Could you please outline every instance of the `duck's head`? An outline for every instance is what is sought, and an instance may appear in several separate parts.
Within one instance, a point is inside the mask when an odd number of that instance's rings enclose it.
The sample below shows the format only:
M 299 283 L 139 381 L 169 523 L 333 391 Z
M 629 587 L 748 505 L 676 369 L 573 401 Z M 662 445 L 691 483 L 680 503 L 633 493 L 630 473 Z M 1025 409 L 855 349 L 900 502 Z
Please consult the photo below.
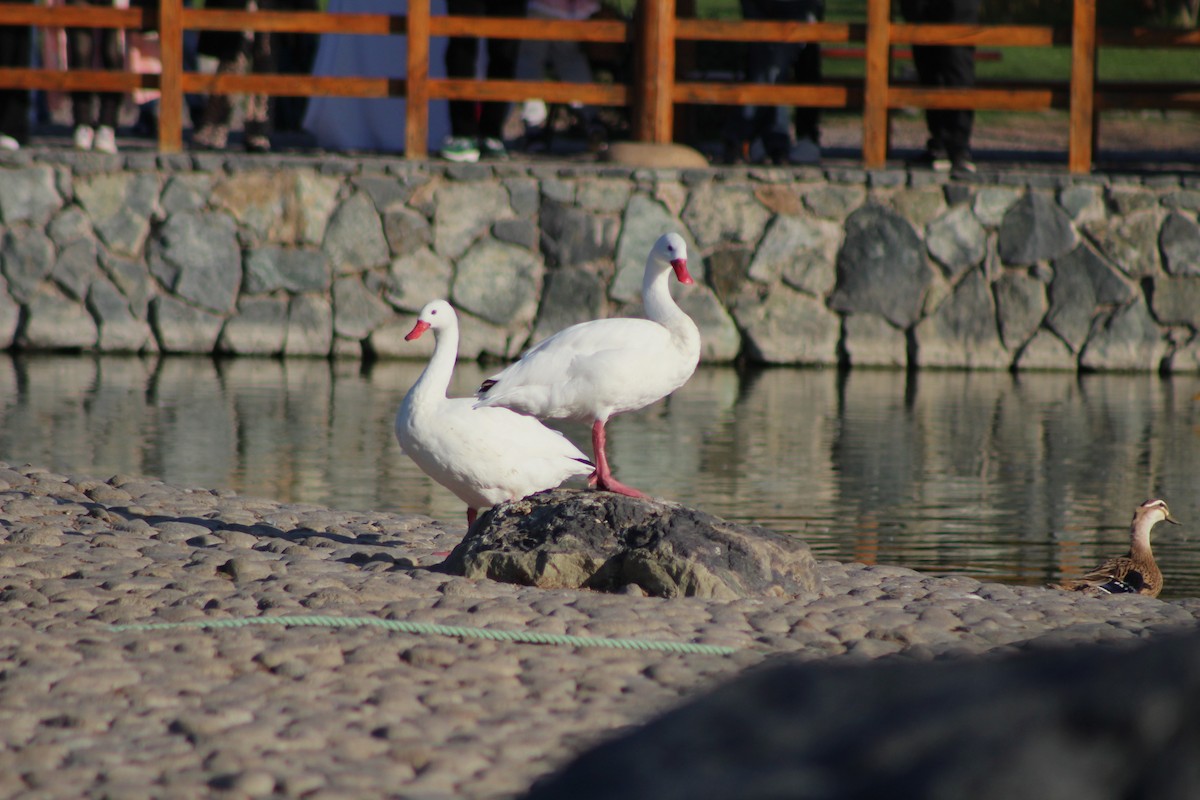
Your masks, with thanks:
M 695 283 L 687 269 L 687 245 L 679 234 L 672 232 L 663 235 L 656 242 L 651 252 L 651 259 L 670 265 L 679 281 L 687 286 Z
M 1142 503 L 1135 511 L 1134 522 L 1144 521 L 1150 528 L 1162 520 L 1173 524 L 1182 524 L 1173 517 L 1165 501 L 1158 499 L 1151 499 Z
M 436 332 L 456 323 L 456 315 L 454 309 L 446 300 L 432 300 L 424 306 L 418 315 L 418 319 L 413 328 L 405 337 L 405 341 L 411 341 L 419 338 L 425 331 L 432 329 Z

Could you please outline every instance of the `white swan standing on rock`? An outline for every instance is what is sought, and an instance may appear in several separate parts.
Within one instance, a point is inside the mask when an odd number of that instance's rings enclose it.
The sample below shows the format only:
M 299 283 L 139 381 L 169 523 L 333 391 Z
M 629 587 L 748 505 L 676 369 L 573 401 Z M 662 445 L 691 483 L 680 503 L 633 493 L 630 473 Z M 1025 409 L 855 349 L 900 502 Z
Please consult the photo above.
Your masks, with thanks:
M 698 327 L 676 304 L 669 293 L 670 271 L 684 284 L 694 283 L 686 267 L 686 244 L 680 235 L 668 232 L 657 240 L 646 262 L 642 291 L 646 319 L 626 318 L 595 320 L 571 326 L 542 341 L 516 362 L 484 382 L 477 393 L 479 407 L 501 406 L 544 419 L 568 419 L 591 423 L 595 472 L 588 481 L 598 488 L 635 497 L 645 496 L 613 478 L 607 458 L 605 424 L 612 415 L 644 407 L 674 392 L 691 377 L 699 361 L 701 342 Z
M 595 465 L 562 434 L 545 426 L 533 418 L 502 408 L 475 408 L 475 398 L 447 398 L 447 392 L 457 356 L 459 336 L 457 314 L 445 300 L 434 300 L 424 307 L 406 340 L 413 341 L 432 328 L 437 343 L 427 366 L 400 404 L 395 423 L 395 434 L 403 451 L 427 474 L 466 503 L 468 526 L 474 523 L 479 510 L 509 499 L 517 499 L 558 485 L 571 476 L 589 474 Z

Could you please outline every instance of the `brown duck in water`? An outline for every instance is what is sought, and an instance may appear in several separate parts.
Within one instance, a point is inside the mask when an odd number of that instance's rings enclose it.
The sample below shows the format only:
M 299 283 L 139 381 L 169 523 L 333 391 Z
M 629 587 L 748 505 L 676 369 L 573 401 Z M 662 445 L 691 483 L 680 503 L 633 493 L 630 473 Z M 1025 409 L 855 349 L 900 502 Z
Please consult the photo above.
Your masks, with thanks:
M 1129 552 L 1124 556 L 1112 558 L 1082 577 L 1051 585 L 1052 588 L 1098 594 L 1136 593 L 1156 598 L 1163 587 L 1162 574 L 1154 559 L 1150 543 L 1150 531 L 1157 523 L 1164 520 L 1173 524 L 1181 524 L 1171 514 L 1165 502 L 1159 499 L 1151 499 L 1141 504 L 1135 511 L 1131 525 L 1131 544 Z

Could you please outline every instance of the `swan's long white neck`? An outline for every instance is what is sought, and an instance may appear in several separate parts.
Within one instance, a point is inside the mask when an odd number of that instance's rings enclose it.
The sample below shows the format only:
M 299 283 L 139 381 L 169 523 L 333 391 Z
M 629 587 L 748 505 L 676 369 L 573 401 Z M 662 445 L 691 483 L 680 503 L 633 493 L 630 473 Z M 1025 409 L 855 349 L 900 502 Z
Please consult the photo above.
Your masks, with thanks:
M 459 333 L 456 325 L 449 325 L 442 329 L 433 331 L 435 338 L 435 345 L 433 353 L 425 369 L 412 388 L 411 392 L 414 398 L 424 398 L 428 396 L 435 396 L 439 399 L 446 398 L 456 360 L 459 340 Z
M 671 267 L 657 262 L 652 258 L 647 263 L 642 286 L 643 306 L 647 318 L 664 326 L 674 334 L 678 335 L 683 331 L 695 328 L 694 323 L 678 306 L 670 294 Z

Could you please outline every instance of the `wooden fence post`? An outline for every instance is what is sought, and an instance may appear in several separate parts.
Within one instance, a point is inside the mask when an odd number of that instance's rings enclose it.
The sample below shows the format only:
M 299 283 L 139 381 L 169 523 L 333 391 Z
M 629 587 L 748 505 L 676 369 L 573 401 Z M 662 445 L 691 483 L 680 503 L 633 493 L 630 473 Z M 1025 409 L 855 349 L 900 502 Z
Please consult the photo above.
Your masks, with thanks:
M 1091 170 L 1094 154 L 1096 117 L 1095 110 L 1096 63 L 1097 47 L 1096 22 L 1096 0 L 1073 0 L 1072 61 L 1070 83 L 1069 147 L 1068 161 L 1070 173 L 1086 173 Z
M 182 0 L 158 0 L 158 27 L 160 43 L 161 74 L 159 80 L 158 146 L 161 153 L 177 153 L 182 149 L 183 84 L 183 53 Z
M 673 131 L 673 92 L 675 77 L 675 0 L 643 0 L 637 4 L 640 24 L 637 33 L 640 45 L 639 80 L 635 86 L 636 129 L 635 134 L 638 141 L 656 143 L 671 143 Z
M 868 0 L 865 52 L 865 74 L 863 124 L 863 164 L 870 169 L 882 168 L 886 162 L 888 143 L 888 100 L 890 69 L 891 8 L 889 0 Z
M 427 154 L 430 91 L 428 81 L 430 25 L 430 0 L 409 0 L 408 5 L 406 31 L 407 47 L 405 156 L 410 159 L 424 158 Z

